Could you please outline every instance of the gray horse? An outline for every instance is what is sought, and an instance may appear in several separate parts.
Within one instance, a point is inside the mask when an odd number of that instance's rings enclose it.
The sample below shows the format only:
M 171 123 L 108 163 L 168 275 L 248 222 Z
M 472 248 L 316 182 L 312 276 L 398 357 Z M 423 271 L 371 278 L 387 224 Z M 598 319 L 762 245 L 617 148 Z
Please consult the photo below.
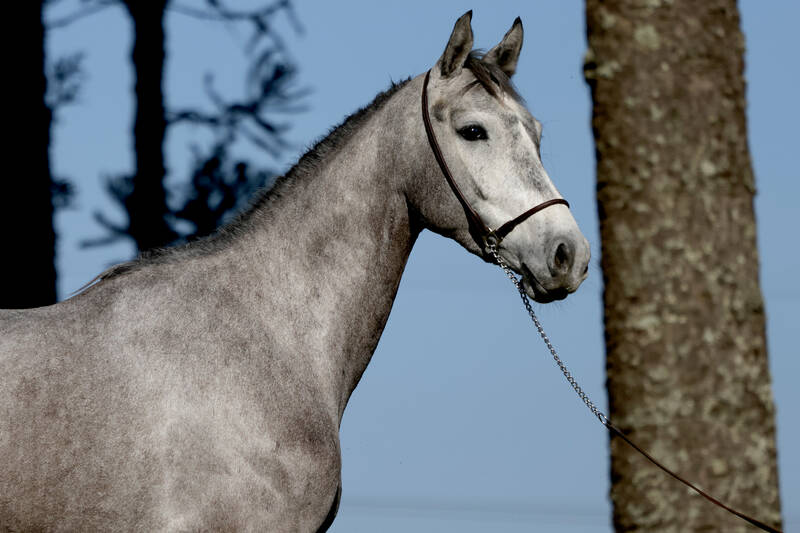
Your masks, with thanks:
M 428 229 L 456 240 L 469 251 L 489 259 L 485 246 L 471 232 L 464 209 L 445 180 L 430 147 L 420 110 L 423 76 L 393 86 L 315 145 L 271 190 L 261 193 L 247 212 L 210 238 L 180 247 L 158 251 L 106 271 L 84 292 L 49 308 L 0 311 L 0 529 L 8 531 L 325 531 L 335 517 L 341 488 L 338 428 L 346 405 L 372 355 L 388 317 L 407 258 L 420 231 Z M 560 197 L 541 164 L 539 152 L 541 125 L 526 110 L 510 83 L 522 44 L 522 26 L 518 18 L 503 40 L 482 57 L 472 52 L 471 12 L 458 19 L 444 53 L 431 71 L 427 90 L 432 128 L 464 197 L 492 228 L 541 202 Z M 590 251 L 566 205 L 554 205 L 519 224 L 498 247 L 502 258 L 523 277 L 524 289 L 538 302 L 547 302 L 575 291 L 585 277 Z

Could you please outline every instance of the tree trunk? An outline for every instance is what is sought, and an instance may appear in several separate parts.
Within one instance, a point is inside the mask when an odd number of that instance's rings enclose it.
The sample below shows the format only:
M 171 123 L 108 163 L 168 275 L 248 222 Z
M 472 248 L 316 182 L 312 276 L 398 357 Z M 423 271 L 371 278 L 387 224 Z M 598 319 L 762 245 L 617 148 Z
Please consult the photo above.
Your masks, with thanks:
M 167 0 L 150 0 L 146 1 L 126 0 L 124 4 L 132 19 L 134 28 L 132 56 L 136 79 L 135 84 L 136 105 L 134 131 L 134 145 L 136 166 L 132 192 L 125 202 L 129 218 L 129 233 L 140 251 L 168 245 L 177 238 L 167 219 L 168 211 L 164 181 L 166 171 L 164 163 L 163 148 L 167 124 L 165 114 L 162 88 L 165 53 L 164 17 Z
M 9 135 L 6 142 L 5 168 L 0 202 L 4 251 L 2 261 L 2 287 L 0 291 L 0 308 L 22 308 L 48 305 L 56 302 L 55 237 L 53 222 L 52 182 L 49 164 L 49 152 L 51 113 L 45 102 L 46 89 L 44 35 L 42 16 L 43 1 L 12 2 L 6 5 L 8 19 L 14 23 L 13 51 L 6 54 L 11 63 L 6 70 L 10 77 L 4 85 L 7 96 L 5 110 Z
M 764 307 L 760 290 L 753 201 L 755 189 L 747 139 L 743 66 L 744 41 L 735 0 L 690 1 L 586 0 L 588 47 L 585 75 L 592 89 L 597 165 L 597 193 L 601 229 L 608 387 L 611 419 L 663 462 L 732 506 L 778 527 L 781 521 L 776 460 L 774 409 L 766 351 Z M 617 531 L 751 531 L 751 526 L 717 508 L 651 466 L 618 438 L 610 439 L 614 523 Z

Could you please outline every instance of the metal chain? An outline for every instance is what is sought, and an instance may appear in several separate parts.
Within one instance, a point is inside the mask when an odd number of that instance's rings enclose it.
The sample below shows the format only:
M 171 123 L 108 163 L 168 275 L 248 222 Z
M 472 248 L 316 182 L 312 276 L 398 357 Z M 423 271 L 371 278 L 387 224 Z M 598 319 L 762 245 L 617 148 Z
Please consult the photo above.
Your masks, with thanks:
M 496 242 L 488 241 L 485 247 L 517 289 L 525 307 L 538 332 L 567 381 L 585 405 L 612 434 L 617 435 L 659 468 L 705 498 L 712 503 L 765 531 L 776 533 L 783 533 L 779 529 L 768 525 L 725 504 L 704 491 L 666 467 L 634 442 L 621 430 L 612 423 L 605 414 L 596 407 L 579 385 L 557 353 L 534 311 L 532 307 L 522 284 L 498 252 Z
M 534 311 L 527 295 L 521 282 L 498 252 L 496 244 L 490 242 L 486 244 L 489 252 L 516 288 L 520 295 L 526 310 L 534 324 L 538 332 L 552 356 L 555 362 L 563 374 L 567 381 L 581 400 L 592 413 L 604 426 L 608 427 L 610 423 L 609 419 L 603 412 L 599 410 L 579 385 L 557 353 Z

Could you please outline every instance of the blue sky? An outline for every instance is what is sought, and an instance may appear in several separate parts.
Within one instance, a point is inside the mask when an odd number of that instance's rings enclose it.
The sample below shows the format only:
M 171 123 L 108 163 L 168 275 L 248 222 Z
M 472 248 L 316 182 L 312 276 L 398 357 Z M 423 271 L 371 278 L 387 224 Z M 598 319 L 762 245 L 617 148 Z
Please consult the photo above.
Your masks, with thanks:
M 492 531 L 609 531 L 607 435 L 565 384 L 529 323 L 512 287 L 499 270 L 483 263 L 451 242 L 426 232 L 414 249 L 387 327 L 372 362 L 350 402 L 342 427 L 344 497 L 334 531 Z M 300 82 L 312 89 L 306 113 L 289 116 L 294 151 L 277 162 L 249 147 L 242 147 L 254 160 L 286 170 L 308 146 L 393 81 L 424 72 L 438 59 L 456 18 L 471 8 L 477 47 L 487 49 L 496 43 L 519 14 L 525 26 L 526 39 L 515 82 L 534 115 L 544 123 L 543 157 L 546 168 L 566 198 L 592 246 L 594 258 L 589 277 L 579 292 L 565 301 L 538 308 L 547 331 L 584 388 L 601 407 L 605 405 L 599 241 L 594 194 L 594 155 L 590 127 L 590 98 L 581 71 L 585 42 L 583 2 L 572 0 L 553 2 L 375 1 L 296 2 L 304 33 L 294 34 L 285 20 L 278 24 L 300 68 Z M 794 159 L 800 113 L 794 91 L 800 82 L 796 66 L 798 3 L 791 0 L 764 2 L 747 0 L 740 3 L 747 42 L 748 113 L 751 146 L 759 191 L 756 202 L 763 291 L 767 305 L 770 360 L 778 412 L 779 463 L 786 530 L 800 526 L 800 434 L 794 411 L 800 397 L 795 381 L 800 374 L 795 337 L 800 306 L 800 256 L 796 236 L 800 177 Z M 58 214 L 60 294 L 65 297 L 110 264 L 132 256 L 128 244 L 81 251 L 76 244 L 103 231 L 90 218 L 95 209 L 121 219 L 101 190 L 101 176 L 130 171 L 131 73 L 128 61 L 130 29 L 120 10 L 108 10 L 50 34 L 47 49 L 54 54 L 85 50 L 88 76 L 80 103 L 60 112 L 53 129 L 52 164 L 55 174 L 71 178 L 79 190 L 75 208 Z M 168 58 L 166 84 L 169 105 L 203 104 L 202 75 L 212 69 L 221 90 L 236 95 L 244 63 L 239 50 L 246 36 L 233 30 L 171 14 L 168 20 Z M 189 145 L 203 136 L 190 130 L 177 130 L 168 139 L 168 164 L 173 176 L 184 177 Z

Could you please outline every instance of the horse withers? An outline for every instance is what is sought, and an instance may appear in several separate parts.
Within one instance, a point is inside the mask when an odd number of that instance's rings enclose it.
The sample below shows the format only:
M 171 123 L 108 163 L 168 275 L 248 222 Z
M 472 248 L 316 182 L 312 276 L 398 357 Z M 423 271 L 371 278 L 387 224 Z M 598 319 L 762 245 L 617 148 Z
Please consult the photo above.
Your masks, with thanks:
M 339 423 L 348 400 L 370 360 L 387 319 L 411 248 L 423 228 L 453 238 L 470 252 L 491 259 L 460 201 L 446 181 L 428 138 L 432 134 L 464 200 L 488 226 L 496 228 L 531 207 L 560 197 L 540 162 L 540 124 L 525 108 L 508 80 L 515 71 L 524 33 L 519 18 L 499 44 L 482 56 L 472 52 L 471 13 L 458 19 L 444 52 L 430 72 L 426 88 L 427 134 L 420 107 L 424 76 L 394 85 L 324 138 L 270 189 L 261 193 L 246 213 L 205 240 L 152 253 L 108 270 L 80 294 L 49 308 L 0 311 L 0 529 L 14 531 L 187 531 L 191 530 L 324 531 L 335 517 L 340 489 Z M 585 277 L 590 251 L 566 205 L 558 202 L 518 223 L 496 247 L 504 260 L 522 277 L 527 294 L 545 303 L 575 291 Z

